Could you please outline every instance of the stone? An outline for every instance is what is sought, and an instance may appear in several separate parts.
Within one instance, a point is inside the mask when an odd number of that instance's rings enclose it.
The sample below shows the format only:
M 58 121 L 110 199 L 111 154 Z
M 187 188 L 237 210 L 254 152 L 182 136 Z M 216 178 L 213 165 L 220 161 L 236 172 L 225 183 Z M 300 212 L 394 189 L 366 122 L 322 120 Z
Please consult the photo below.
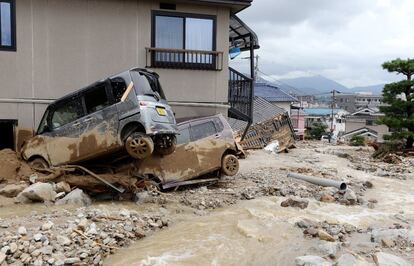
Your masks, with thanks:
M 319 230 L 318 233 L 319 240 L 320 239 L 325 241 L 334 242 L 335 240 L 331 235 L 326 232 L 322 230 Z
M 53 189 L 52 185 L 48 183 L 43 183 L 39 182 L 32 185 L 26 188 L 21 192 L 20 192 L 16 198 L 19 202 L 23 202 L 21 203 L 27 202 L 27 200 L 34 202 L 41 202 L 54 201 L 55 199 L 56 193 Z
M 26 188 L 28 187 L 28 185 L 24 183 L 20 184 L 11 184 L 7 185 L 3 188 L 0 191 L 0 195 L 7 197 L 15 197 Z
M 358 264 L 358 260 L 354 255 L 347 253 L 345 254 L 343 254 L 338 260 L 337 259 L 336 266 L 354 266 L 361 265 L 363 264 Z
M 89 221 L 88 223 L 88 219 L 84 218 L 82 218 L 79 222 L 77 226 L 80 230 L 85 231 L 86 227 L 87 228 Z
M 304 234 L 307 234 L 312 236 L 313 237 L 319 236 L 318 235 L 318 230 L 314 228 L 308 228 L 304 230 Z
M 21 226 L 17 229 L 17 233 L 22 236 L 28 235 L 27 234 L 27 232 L 26 227 L 22 226 Z
M 56 201 L 56 205 L 63 205 L 67 204 L 80 205 L 87 206 L 91 204 L 92 202 L 91 198 L 80 189 L 78 188 L 72 191 L 63 198 Z
M 18 247 L 16 243 L 12 242 L 11 244 L 10 242 L 10 253 L 13 254 L 17 251 Z
M 288 198 L 288 199 L 282 202 L 281 205 L 283 207 L 297 207 L 303 209 L 307 208 L 309 203 L 308 200 L 301 199 L 297 198 Z
M 70 185 L 66 182 L 64 181 L 60 181 L 62 182 L 57 183 L 55 187 L 55 191 L 59 193 L 62 192 L 68 193 L 72 190 L 71 189 Z
M 76 257 L 71 257 L 73 258 L 68 258 L 64 260 L 64 264 L 69 265 L 80 263 L 81 259 L 80 261 L 80 258 Z
M 304 228 L 304 229 L 312 227 L 316 227 L 318 226 L 317 222 L 315 222 L 311 220 L 305 218 L 301 220 L 297 222 L 296 221 L 296 225 L 300 228 Z
M 340 249 L 340 245 L 337 243 L 330 242 L 326 242 L 324 243 L 323 243 L 318 246 L 320 251 L 324 254 L 329 256 L 333 258 L 335 258 L 337 254 Z
M 6 259 L 6 254 L 5 254 L 1 252 L 0 253 L 0 266 Z
M 354 191 L 348 188 L 345 193 L 344 195 L 344 199 L 351 205 L 353 205 L 357 203 L 357 197 Z
M 49 221 L 48 221 L 42 225 L 41 228 L 42 231 L 46 231 L 51 229 L 54 225 L 53 222 Z
M 298 266 L 333 266 L 331 265 L 333 264 L 326 260 L 321 257 L 317 256 L 307 255 L 309 256 L 304 256 L 296 257 L 295 260 L 295 265 Z
M 72 241 L 67 237 L 62 235 L 58 235 L 57 238 L 58 243 L 62 246 L 68 246 L 70 245 Z
M 385 266 L 410 266 L 411 264 L 402 258 L 388 253 L 382 252 L 378 252 L 373 255 L 374 263 L 375 261 L 376 265 Z
M 372 186 L 374 186 L 372 182 L 368 181 L 365 181 L 363 185 L 367 188 L 369 188 L 370 189 L 374 187 Z
M 395 240 L 397 240 L 398 237 L 401 237 L 406 238 L 408 234 L 408 230 L 406 229 L 373 229 L 371 233 L 371 241 L 373 242 L 380 243 L 382 239 Z
M 38 233 L 34 235 L 33 238 L 36 242 L 38 242 L 42 240 L 43 235 L 40 233 Z
M 20 257 L 21 262 L 24 264 L 28 264 L 30 262 L 31 258 L 31 257 L 30 255 L 26 253 L 22 253 L 22 255 Z
M 57 192 L 55 199 L 58 200 L 63 198 L 66 194 L 65 192 L 59 192 L 58 194 Z
M 101 256 L 99 255 L 98 255 L 94 258 L 93 263 L 95 265 L 99 265 L 99 264 L 101 260 Z
M 332 195 L 328 194 L 323 194 L 320 199 L 321 202 L 332 203 L 330 202 L 335 202 L 335 198 Z
M 391 239 L 383 238 L 382 240 L 381 238 L 381 243 L 383 247 L 388 248 L 394 247 L 396 245 L 395 241 Z
M 124 209 L 122 209 L 119 213 L 120 216 L 128 218 L 130 217 L 130 212 L 128 210 Z
M 138 204 L 144 203 L 148 203 L 151 202 L 153 197 L 147 192 L 149 191 L 141 191 L 143 192 L 139 192 L 135 194 L 136 202 Z
M 0 250 L 0 252 L 7 255 L 8 253 L 9 255 L 10 247 L 6 245 L 7 246 L 3 246 Z

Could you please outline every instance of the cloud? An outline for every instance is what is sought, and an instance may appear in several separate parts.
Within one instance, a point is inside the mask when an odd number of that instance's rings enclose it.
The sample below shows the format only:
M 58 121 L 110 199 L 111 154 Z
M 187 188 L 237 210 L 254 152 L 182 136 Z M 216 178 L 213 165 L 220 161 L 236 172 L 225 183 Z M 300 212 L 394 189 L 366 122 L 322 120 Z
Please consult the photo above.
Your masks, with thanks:
M 404 58 L 413 57 L 414 37 L 414 17 L 411 13 L 414 8 L 414 0 L 349 0 L 345 1 L 317 0 L 308 1 L 300 0 L 255 0 L 252 6 L 238 15 L 258 34 L 261 49 L 256 52 L 260 55 L 259 68 L 264 72 L 277 77 L 292 77 L 302 73 L 309 75 L 308 73 L 319 74 L 335 80 L 347 86 L 363 86 L 392 81 L 398 77 L 381 69 L 381 64 L 385 61 L 399 57 Z M 247 70 L 247 60 L 235 59 L 232 65 Z

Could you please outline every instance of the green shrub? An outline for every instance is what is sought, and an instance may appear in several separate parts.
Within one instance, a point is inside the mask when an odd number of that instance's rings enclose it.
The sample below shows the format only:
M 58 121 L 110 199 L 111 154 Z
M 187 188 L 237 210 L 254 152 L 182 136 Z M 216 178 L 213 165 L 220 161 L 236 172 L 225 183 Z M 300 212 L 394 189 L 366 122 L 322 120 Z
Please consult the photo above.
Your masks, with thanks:
M 354 137 L 353 135 L 350 141 L 350 144 L 353 146 L 365 146 L 365 138 L 362 136 L 358 135 L 354 135 Z

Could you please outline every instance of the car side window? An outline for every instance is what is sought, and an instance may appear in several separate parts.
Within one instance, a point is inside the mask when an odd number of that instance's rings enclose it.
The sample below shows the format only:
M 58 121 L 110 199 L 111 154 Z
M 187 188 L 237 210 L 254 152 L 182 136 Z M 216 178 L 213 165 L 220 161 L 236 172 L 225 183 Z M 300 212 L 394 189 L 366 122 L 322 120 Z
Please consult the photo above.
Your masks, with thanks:
M 186 144 L 190 142 L 190 133 L 189 128 L 184 128 L 179 130 L 179 134 L 177 136 L 177 143 L 178 145 L 182 144 Z
M 100 83 L 88 89 L 84 94 L 85 103 L 86 107 L 86 110 L 88 114 L 96 112 L 103 109 L 110 104 L 108 96 L 107 96 L 105 83 Z
M 214 123 L 211 121 L 207 121 L 209 122 L 206 122 L 194 125 L 191 126 L 191 130 L 194 140 L 198 140 L 204 138 L 214 135 L 217 133 L 216 130 Z
M 73 100 L 72 100 L 58 106 L 54 111 L 51 118 L 51 125 L 53 129 L 55 129 L 62 126 L 72 122 L 76 120 L 81 117 L 82 117 L 83 113 L 82 109 L 82 105 L 79 99 L 78 98 Z
M 112 91 L 112 92 L 115 102 L 119 102 L 121 99 L 127 88 L 127 85 L 124 79 L 120 77 L 117 77 L 110 80 Z
M 223 131 L 224 127 L 223 123 L 222 122 L 219 118 L 214 118 L 213 120 L 217 130 L 217 132 L 219 132 Z

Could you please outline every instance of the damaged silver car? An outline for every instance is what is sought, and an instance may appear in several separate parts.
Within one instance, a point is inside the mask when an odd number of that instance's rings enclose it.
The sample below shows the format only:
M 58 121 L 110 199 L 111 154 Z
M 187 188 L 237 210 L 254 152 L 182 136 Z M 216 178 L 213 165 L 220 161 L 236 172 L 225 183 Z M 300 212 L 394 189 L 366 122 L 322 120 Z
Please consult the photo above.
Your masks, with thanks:
M 48 106 L 39 125 L 36 136 L 25 143 L 22 149 L 22 157 L 36 167 L 47 167 L 79 162 L 95 158 L 124 148 L 135 159 L 145 159 L 153 153 L 164 155 L 171 154 L 175 149 L 178 130 L 173 112 L 168 104 L 156 73 L 143 69 L 136 68 L 121 73 L 95 83 L 85 88 L 57 100 Z
M 136 170 L 135 175 L 143 177 L 154 181 L 163 188 L 167 188 L 177 186 L 183 184 L 187 181 L 209 173 L 216 173 L 215 177 L 223 175 L 230 176 L 236 175 L 239 169 L 239 164 L 237 154 L 240 152 L 234 139 L 231 127 L 223 116 L 220 114 L 215 116 L 199 118 L 183 122 L 178 124 L 179 132 L 177 136 L 177 146 L 175 151 L 169 155 L 159 155 L 155 154 L 143 160 L 136 162 Z M 198 183 L 195 179 L 192 183 Z

